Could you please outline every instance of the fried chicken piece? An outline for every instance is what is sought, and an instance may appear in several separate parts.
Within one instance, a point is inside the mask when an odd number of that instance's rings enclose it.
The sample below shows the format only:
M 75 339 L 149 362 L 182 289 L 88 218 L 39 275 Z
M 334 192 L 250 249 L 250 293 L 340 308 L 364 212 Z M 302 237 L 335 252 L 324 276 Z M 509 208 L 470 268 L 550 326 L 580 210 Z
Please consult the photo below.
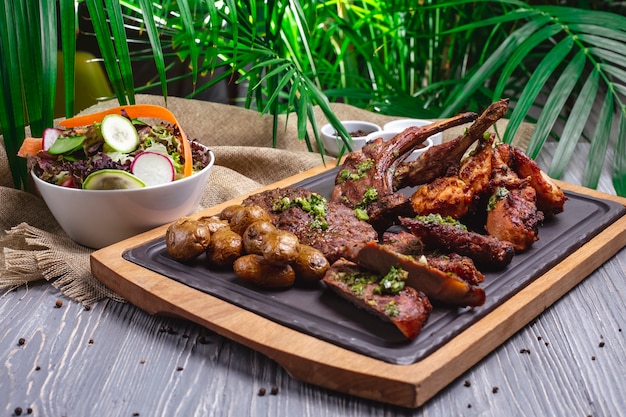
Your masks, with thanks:
M 539 239 L 538 234 L 538 228 L 543 220 L 543 216 L 542 212 L 538 211 L 536 205 L 536 194 L 534 189 L 528 185 L 523 187 L 507 190 L 503 193 L 503 197 L 499 198 L 488 211 L 485 227 L 488 234 L 497 238 L 511 243 L 516 252 L 522 252 L 531 247 L 533 243 Z
M 464 160 L 457 175 L 441 177 L 419 188 L 411 197 L 411 202 L 414 212 L 420 215 L 435 213 L 459 219 L 471 211 L 475 203 L 489 187 L 491 176 L 492 143 L 494 139 L 492 135 L 488 140 L 482 141 L 472 154 Z
M 506 144 L 498 145 L 498 151 L 505 163 L 513 169 L 520 178 L 528 179 L 530 185 L 536 192 L 537 208 L 543 212 L 546 218 L 550 217 L 563 211 L 565 202 L 567 199 L 562 190 L 548 175 L 539 168 L 535 161 L 530 158 L 520 150 L 512 146 Z
M 493 192 L 489 202 L 485 228 L 488 234 L 511 243 L 517 253 L 525 251 L 538 239 L 538 228 L 544 219 L 544 215 L 537 207 L 537 193 L 530 183 L 530 178 L 520 178 L 515 171 L 516 164 L 515 157 L 516 153 L 510 145 L 499 145 L 494 150 L 492 158 L 492 183 Z

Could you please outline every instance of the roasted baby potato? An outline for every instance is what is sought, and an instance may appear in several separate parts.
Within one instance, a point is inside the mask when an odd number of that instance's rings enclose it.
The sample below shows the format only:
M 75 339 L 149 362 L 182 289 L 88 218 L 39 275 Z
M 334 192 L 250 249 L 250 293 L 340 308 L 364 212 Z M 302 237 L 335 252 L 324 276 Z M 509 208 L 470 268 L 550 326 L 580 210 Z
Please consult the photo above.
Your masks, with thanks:
M 219 267 L 231 267 L 237 258 L 241 256 L 243 252 L 243 246 L 242 237 L 228 228 L 220 228 L 214 233 L 212 233 L 209 245 L 206 250 L 207 257 L 209 264 Z
M 169 255 L 173 258 L 180 261 L 184 261 L 192 259 L 198 256 L 204 252 L 209 244 L 211 234 L 209 228 L 195 220 L 187 217 L 182 217 L 170 225 L 167 230 L 165 236 L 166 248 Z
M 299 245 L 296 259 L 291 264 L 299 281 L 304 284 L 311 284 L 321 280 L 330 266 L 328 261 L 321 251 L 307 245 Z
M 249 225 L 243 235 L 243 239 L 244 251 L 248 254 L 254 254 L 263 255 L 263 246 L 265 238 L 268 234 L 273 232 L 277 229 L 270 221 L 256 221 Z
M 256 221 L 271 221 L 269 214 L 262 208 L 258 206 L 247 206 L 240 209 L 235 210 L 229 222 L 232 230 L 242 236 L 248 226 Z
M 263 256 L 252 254 L 245 255 L 237 259 L 233 264 L 233 268 L 236 275 L 245 281 L 260 287 L 269 288 L 274 288 L 278 289 L 291 287 L 295 281 L 295 274 L 293 268 L 288 265 L 278 265 L 268 262 Z
M 267 261 L 278 265 L 291 263 L 298 257 L 298 251 L 299 241 L 297 236 L 290 232 L 278 229 L 268 233 L 264 238 L 261 246 L 262 254 Z
M 235 212 L 243 208 L 243 206 L 239 204 L 235 204 L 227 207 L 223 209 L 219 216 L 220 219 L 229 222 Z
M 218 216 L 203 216 L 205 217 L 200 217 L 197 221 L 202 224 L 207 226 L 212 234 L 219 229 L 225 227 L 229 227 L 228 221 L 220 219 Z

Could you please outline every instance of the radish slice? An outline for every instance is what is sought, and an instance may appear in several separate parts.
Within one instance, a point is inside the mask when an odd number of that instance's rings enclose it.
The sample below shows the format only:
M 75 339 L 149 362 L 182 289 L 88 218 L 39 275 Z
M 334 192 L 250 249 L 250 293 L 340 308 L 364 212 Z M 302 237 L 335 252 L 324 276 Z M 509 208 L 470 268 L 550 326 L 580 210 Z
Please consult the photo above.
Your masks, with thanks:
M 145 151 L 137 155 L 131 165 L 131 172 L 137 177 L 143 181 L 147 186 L 163 184 L 174 181 L 175 175 L 175 171 L 173 163 L 169 157 L 160 153 L 149 151 Z
M 42 144 L 43 150 L 48 151 L 56 141 L 58 137 L 62 135 L 63 131 L 59 129 L 55 128 L 46 128 L 43 133 L 42 138 Z

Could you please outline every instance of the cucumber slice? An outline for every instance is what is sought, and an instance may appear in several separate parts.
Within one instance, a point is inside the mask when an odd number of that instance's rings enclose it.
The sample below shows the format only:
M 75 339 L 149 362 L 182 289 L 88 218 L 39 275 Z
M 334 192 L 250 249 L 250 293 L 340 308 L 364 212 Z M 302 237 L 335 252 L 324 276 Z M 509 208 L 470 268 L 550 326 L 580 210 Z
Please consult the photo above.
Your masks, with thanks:
M 104 117 L 101 123 L 101 132 L 105 143 L 115 151 L 126 153 L 134 151 L 137 147 L 139 143 L 139 136 L 131 121 L 125 117 L 116 114 L 112 114 Z
M 137 188 L 142 188 L 146 186 L 144 182 L 131 173 L 125 171 L 113 169 L 104 169 L 92 173 L 87 177 L 83 183 L 83 189 L 94 190 L 132 189 Z
M 82 146 L 86 136 L 75 136 L 65 137 L 59 136 L 54 142 L 47 151 L 53 155 L 57 155 L 69 153 L 79 150 Z

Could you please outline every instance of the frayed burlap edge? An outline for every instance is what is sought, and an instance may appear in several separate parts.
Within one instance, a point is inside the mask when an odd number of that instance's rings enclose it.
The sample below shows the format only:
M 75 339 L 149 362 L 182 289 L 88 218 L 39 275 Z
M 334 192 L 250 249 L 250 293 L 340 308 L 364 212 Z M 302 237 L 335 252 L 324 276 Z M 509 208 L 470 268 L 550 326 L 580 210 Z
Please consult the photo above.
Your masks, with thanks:
M 125 301 L 98 281 L 90 272 L 89 262 L 90 250 L 75 243 L 65 235 L 52 234 L 36 228 L 25 223 L 21 223 L 8 231 L 6 236 L 0 238 L 3 248 L 4 264 L 0 269 L 1 282 L 0 289 L 8 291 L 37 280 L 45 279 L 49 281 L 66 296 L 87 306 L 103 299 L 112 299 L 116 301 Z M 55 248 L 64 248 L 59 251 Z

